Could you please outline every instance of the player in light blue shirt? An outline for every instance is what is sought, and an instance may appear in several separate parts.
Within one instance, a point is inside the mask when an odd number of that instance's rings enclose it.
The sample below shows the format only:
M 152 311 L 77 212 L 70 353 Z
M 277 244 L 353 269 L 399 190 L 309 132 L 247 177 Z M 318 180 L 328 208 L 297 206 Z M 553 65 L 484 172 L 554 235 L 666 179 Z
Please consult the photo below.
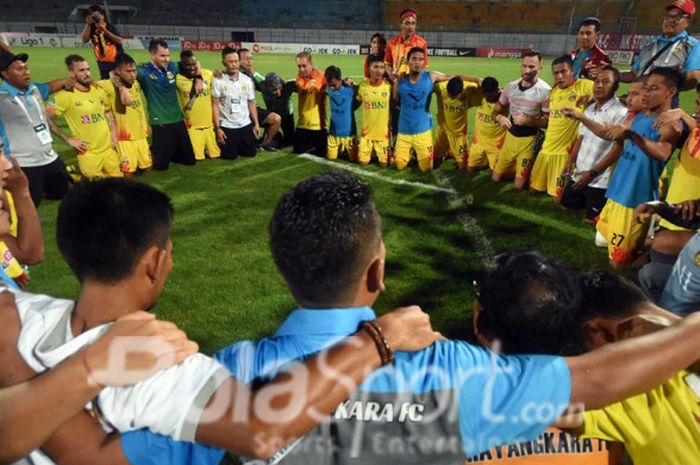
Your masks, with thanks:
M 335 66 L 329 66 L 324 72 L 327 83 L 326 89 L 330 106 L 330 129 L 327 144 L 327 158 L 333 160 L 342 155 L 351 158 L 355 156 L 357 150 L 355 137 L 356 129 L 353 110 L 355 91 L 354 87 L 346 84 L 342 79 L 341 70 Z
M 464 463 L 468 457 L 495 445 L 535 438 L 571 404 L 581 402 L 592 409 L 622 398 L 666 377 L 652 362 L 626 368 L 626 376 L 615 383 L 606 382 L 634 357 L 662 357 L 684 352 L 667 348 L 668 340 L 638 345 L 616 345 L 575 358 L 551 356 L 505 356 L 459 341 L 441 341 L 415 354 L 397 352 L 393 363 L 375 372 L 318 428 L 274 457 L 283 463 L 344 463 L 351 458 L 366 464 L 411 463 Z M 264 383 L 292 361 L 303 359 L 356 330 L 359 323 L 376 317 L 371 307 L 383 289 L 385 251 L 381 233 L 381 219 L 372 202 L 369 187 L 350 174 L 342 172 L 324 172 L 301 183 L 286 194 L 278 204 L 270 225 L 270 240 L 273 257 L 299 306 L 288 317 L 273 337 L 236 344 L 221 351 L 215 356 L 241 380 L 255 384 Z M 217 464 L 224 453 L 205 446 L 177 442 L 141 430 L 121 436 L 122 450 L 133 465 L 172 463 Z M 513 276 L 530 284 L 519 302 L 525 305 L 572 307 L 579 305 L 580 293 L 574 280 L 562 280 L 558 269 L 540 270 L 562 284 L 556 289 L 542 288 L 536 276 Z M 668 369 L 683 367 L 687 360 L 677 354 Z M 700 324 L 682 329 L 684 338 Z M 487 303 L 481 313 L 488 316 L 490 307 Z M 690 357 L 700 356 L 700 340 L 696 351 Z

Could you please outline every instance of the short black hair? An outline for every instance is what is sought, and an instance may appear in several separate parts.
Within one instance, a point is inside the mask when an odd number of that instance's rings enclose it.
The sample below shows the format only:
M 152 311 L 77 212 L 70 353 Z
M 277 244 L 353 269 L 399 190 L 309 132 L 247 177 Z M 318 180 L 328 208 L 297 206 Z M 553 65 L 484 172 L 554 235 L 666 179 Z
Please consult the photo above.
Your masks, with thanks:
M 98 12 L 104 15 L 106 14 L 106 13 L 103 7 L 99 5 L 95 4 L 89 6 L 87 11 L 89 15 L 90 14 L 93 13 Z
M 425 49 L 421 47 L 416 46 L 414 47 L 413 47 L 408 51 L 406 59 L 407 61 L 410 60 L 411 56 L 414 54 L 419 52 L 424 54 L 425 55 L 426 54 L 426 50 Z
M 328 67 L 327 67 L 324 73 L 325 78 L 327 82 L 329 82 L 335 79 L 336 79 L 340 80 L 342 75 L 341 70 L 336 66 L 332 65 Z
M 503 253 L 497 257 L 495 266 L 487 270 L 482 278 L 477 298 L 482 308 L 479 314 L 477 324 L 481 332 L 501 341 L 505 353 L 563 354 L 573 338 L 581 299 L 581 294 L 575 274 L 564 265 L 538 252 L 532 251 Z
M 115 64 L 115 68 L 117 68 L 126 64 L 135 64 L 135 60 L 129 55 L 125 53 L 120 53 L 116 55 L 114 66 Z
M 594 28 L 595 32 L 599 32 L 601 28 L 601 22 L 597 17 L 591 16 L 583 19 L 579 24 L 579 29 L 583 26 L 594 26 Z
M 378 38 L 382 46 L 386 47 L 387 41 L 385 37 L 382 33 L 376 32 L 378 33 L 374 33 L 371 37 L 370 42 L 376 38 Z
M 368 58 L 368 67 L 371 67 L 373 63 L 380 62 L 385 64 L 384 59 L 382 56 L 376 55 L 369 55 Z
M 240 53 L 245 52 L 251 53 L 250 52 L 250 50 L 246 48 L 242 48 L 238 49 L 238 51 L 240 57 Z
M 65 65 L 69 68 L 70 68 L 76 63 L 87 61 L 85 58 L 79 55 L 75 54 L 69 54 L 71 55 L 66 56 L 64 60 Z
M 634 307 L 649 300 L 640 288 L 630 281 L 615 273 L 601 269 L 595 269 L 582 273 L 579 277 L 580 288 L 582 293 L 581 310 L 578 318 L 581 323 L 596 317 L 625 317 L 634 313 Z
M 271 250 L 276 266 L 285 279 L 294 297 L 300 305 L 313 308 L 329 307 L 352 298 L 359 279 L 372 258 L 378 252 L 381 242 L 381 220 L 372 200 L 370 187 L 353 175 L 343 171 L 330 171 L 321 173 L 301 182 L 285 194 L 277 205 L 269 226 Z
M 167 43 L 165 40 L 161 39 L 152 39 L 149 43 L 148 47 L 149 53 L 153 53 L 157 51 L 158 47 L 161 47 L 167 49 L 169 48 Z
M 495 92 L 499 90 L 499 83 L 497 79 L 493 77 L 489 76 L 483 79 L 481 86 L 484 93 L 490 93 Z
M 540 62 L 542 61 L 542 53 L 539 51 L 534 49 L 530 49 L 523 53 L 523 58 L 528 57 L 537 57 Z
M 81 182 L 68 192 L 59 207 L 57 221 L 57 244 L 62 255 L 81 283 L 88 279 L 106 283 L 115 283 L 128 277 L 133 271 L 138 261 L 151 246 L 165 247 L 169 238 L 173 214 L 172 204 L 165 194 L 146 184 L 129 180 L 112 178 L 108 179 Z
M 608 65 L 603 66 L 600 71 L 611 71 L 613 74 L 614 78 L 614 85 L 613 92 L 616 92 L 619 88 L 621 80 L 621 75 L 620 71 L 616 67 L 611 64 L 606 64 Z
M 567 54 L 563 54 L 552 61 L 552 67 L 559 64 L 567 64 L 570 68 L 574 68 L 574 63 L 572 58 L 571 55 Z
M 234 53 L 235 53 L 240 57 L 238 49 L 231 47 L 227 46 L 223 48 L 221 54 L 222 58 L 224 58 L 228 55 Z
M 182 50 L 180 53 L 180 60 L 182 60 L 186 58 L 194 58 L 194 54 L 192 50 Z
M 666 85 L 669 87 L 675 87 L 679 92 L 684 82 L 684 75 L 677 69 L 673 67 L 656 67 L 651 69 L 647 76 L 658 75 L 663 77 Z
M 450 96 L 457 96 L 461 95 L 464 89 L 464 84 L 461 77 L 455 76 L 448 80 L 447 85 L 447 91 Z

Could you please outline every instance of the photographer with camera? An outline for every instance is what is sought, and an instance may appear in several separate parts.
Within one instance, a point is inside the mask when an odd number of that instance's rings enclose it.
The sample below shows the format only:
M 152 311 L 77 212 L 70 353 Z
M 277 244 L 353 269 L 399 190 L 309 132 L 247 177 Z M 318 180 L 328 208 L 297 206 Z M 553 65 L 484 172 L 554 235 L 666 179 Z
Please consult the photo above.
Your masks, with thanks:
M 115 27 L 111 24 L 107 23 L 105 18 L 106 12 L 100 5 L 93 5 L 88 8 L 88 13 L 86 19 L 86 23 L 81 35 L 83 43 L 92 42 L 94 54 L 99 68 L 101 79 L 108 79 L 110 71 L 114 70 L 116 56 L 123 51 L 122 45 L 123 39 Z

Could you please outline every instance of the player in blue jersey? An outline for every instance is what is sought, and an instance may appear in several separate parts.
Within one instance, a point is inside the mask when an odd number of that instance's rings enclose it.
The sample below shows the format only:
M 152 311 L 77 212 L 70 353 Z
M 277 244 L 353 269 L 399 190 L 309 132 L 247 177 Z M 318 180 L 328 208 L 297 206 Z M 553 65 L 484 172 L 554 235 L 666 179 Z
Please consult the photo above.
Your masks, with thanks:
M 353 110 L 355 92 L 354 88 L 343 81 L 340 68 L 330 65 L 324 72 L 327 84 L 326 89 L 330 105 L 330 129 L 327 144 L 327 158 L 333 160 L 343 155 L 350 159 L 355 158 L 356 149 L 355 130 L 355 124 Z
M 634 220 L 634 209 L 638 205 L 658 198 L 658 182 L 666 162 L 672 154 L 681 135 L 682 127 L 679 121 L 672 121 L 658 128 L 655 122 L 658 116 L 672 107 L 672 102 L 682 85 L 682 76 L 677 70 L 667 67 L 660 67 L 651 71 L 645 81 L 644 85 L 643 104 L 646 110 L 636 115 L 630 126 L 622 125 L 615 126 L 608 131 L 608 137 L 624 147 L 609 183 L 606 195 L 607 199 L 596 228 L 608 241 L 609 258 L 612 268 L 637 268 L 643 264 L 637 259 L 641 253 L 649 225 L 648 221 L 641 223 Z
M 700 318 L 694 318 L 665 333 L 627 345 L 613 345 L 580 357 L 566 358 L 555 356 L 502 356 L 460 341 L 440 341 L 415 354 L 396 352 L 393 364 L 374 373 L 351 398 L 340 404 L 330 418 L 302 440 L 275 457 L 275 463 L 346 463 L 383 464 L 464 463 L 467 457 L 499 444 L 535 438 L 572 403 L 584 403 L 587 409 L 601 406 L 653 386 L 700 356 L 700 339 L 692 337 L 700 325 Z M 270 242 L 274 259 L 299 307 L 291 312 L 272 337 L 236 344 L 221 351 L 215 356 L 242 381 L 261 385 L 292 361 L 305 358 L 356 329 L 362 321 L 374 318 L 373 304 L 384 289 L 385 250 L 381 230 L 381 219 L 374 205 L 369 187 L 347 172 L 323 172 L 297 185 L 280 200 L 270 223 Z M 575 311 L 582 296 L 576 280 L 562 273 L 562 267 L 540 266 L 531 276 L 516 268 L 509 271 L 509 278 L 517 282 L 522 293 L 500 293 L 496 296 L 518 297 L 510 306 L 545 313 Z M 218 464 L 224 451 L 160 437 L 145 431 L 123 434 L 120 446 L 132 465 L 159 464 Z M 487 319 L 492 304 L 501 306 L 502 302 L 482 301 L 481 315 Z M 617 376 L 624 367 L 625 377 Z M 646 363 L 631 363 L 641 359 Z
M 400 109 L 398 127 L 398 135 L 396 140 L 394 166 L 399 170 L 406 169 L 411 157 L 411 150 L 415 151 L 420 170 L 424 172 L 431 171 L 433 166 L 433 142 L 432 133 L 433 121 L 430 112 L 430 97 L 435 83 L 448 80 L 452 77 L 436 71 L 425 71 L 426 51 L 420 47 L 414 47 L 409 50 L 407 56 L 409 72 L 398 79 L 393 91 L 394 95 L 394 101 L 398 103 Z

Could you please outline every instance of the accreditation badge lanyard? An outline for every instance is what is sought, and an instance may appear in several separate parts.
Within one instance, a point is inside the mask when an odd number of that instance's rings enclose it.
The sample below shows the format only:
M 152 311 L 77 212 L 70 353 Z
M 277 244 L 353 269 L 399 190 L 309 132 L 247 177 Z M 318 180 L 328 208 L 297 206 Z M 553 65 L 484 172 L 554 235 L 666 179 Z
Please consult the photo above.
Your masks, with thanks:
M 52 138 L 45 120 L 43 112 L 40 109 L 41 105 L 32 92 L 32 98 L 38 110 L 40 120 L 38 124 L 33 120 L 25 104 L 19 96 L 14 96 L 15 101 L 23 111 L 34 130 L 40 142 L 44 145 L 52 143 Z

